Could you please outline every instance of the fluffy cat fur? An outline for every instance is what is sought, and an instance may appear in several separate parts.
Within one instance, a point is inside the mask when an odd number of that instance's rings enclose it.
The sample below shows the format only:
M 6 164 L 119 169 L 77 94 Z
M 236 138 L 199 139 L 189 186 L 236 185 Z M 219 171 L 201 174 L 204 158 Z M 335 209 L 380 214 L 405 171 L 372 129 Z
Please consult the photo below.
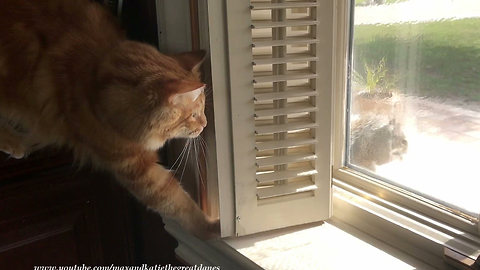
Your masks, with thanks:
M 3 0 L 0 12 L 0 150 L 20 159 L 30 151 L 47 146 L 68 147 L 72 149 L 79 160 L 112 172 L 118 181 L 148 207 L 179 222 L 182 226 L 199 238 L 206 239 L 216 236 L 219 230 L 219 221 L 206 216 L 167 170 L 157 164 L 157 150 L 171 137 L 197 137 L 207 123 L 204 113 L 204 84 L 200 81 L 197 69 L 205 57 L 204 51 L 167 56 L 160 53 L 152 46 L 127 40 L 116 24 L 113 16 L 100 5 L 86 0 Z
M 389 120 L 386 116 L 374 114 L 366 114 L 351 122 L 350 153 L 350 162 L 355 165 L 360 166 L 373 172 L 376 172 L 376 166 L 388 163 L 398 159 L 402 159 L 403 155 L 407 153 L 408 147 L 408 142 L 403 132 L 401 125 L 394 119 Z

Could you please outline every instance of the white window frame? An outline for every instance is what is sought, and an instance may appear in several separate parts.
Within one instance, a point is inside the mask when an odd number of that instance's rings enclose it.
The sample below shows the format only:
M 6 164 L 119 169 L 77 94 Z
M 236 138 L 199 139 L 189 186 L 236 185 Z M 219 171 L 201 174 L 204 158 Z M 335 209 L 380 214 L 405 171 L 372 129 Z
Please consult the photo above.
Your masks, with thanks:
M 362 230 L 393 245 L 399 245 L 402 250 L 439 268 L 444 267 L 443 260 L 447 247 L 460 253 L 469 255 L 472 259 L 478 257 L 480 245 L 480 223 L 439 208 L 433 203 L 428 203 L 413 194 L 408 194 L 404 191 L 391 185 L 387 186 L 380 183 L 372 178 L 345 166 L 347 103 L 347 81 L 350 52 L 349 48 L 350 38 L 350 21 L 353 17 L 349 10 L 354 1 L 338 1 L 337 44 L 338 53 L 336 57 L 337 70 L 335 98 L 335 132 L 333 170 L 334 185 L 336 190 L 334 201 L 334 217 Z
M 210 215 L 221 217 L 221 237 L 235 236 L 235 197 L 233 155 L 233 140 L 230 102 L 229 83 L 228 40 L 227 31 L 226 2 L 221 0 L 201 0 L 199 3 L 199 14 L 200 48 L 207 50 L 210 61 L 209 73 L 206 77 L 211 77 L 212 82 L 212 86 L 215 92 L 211 98 L 213 102 L 213 112 L 223 112 L 215 114 L 214 118 L 209 118 L 205 133 L 205 137 L 211 157 L 208 163 L 207 174 L 207 187 L 208 207 L 207 211 Z M 213 25 L 217 27 L 210 27 Z
M 480 236 L 480 225 L 469 218 L 461 218 L 458 213 L 456 215 L 451 212 L 437 208 L 433 203 L 427 203 L 411 194 L 407 194 L 400 189 L 393 186 L 388 186 L 380 184 L 371 177 L 365 175 L 344 166 L 344 162 L 346 145 L 345 143 L 346 137 L 346 94 L 347 81 L 345 81 L 347 64 L 343 64 L 343 70 L 337 70 L 337 87 L 335 95 L 335 102 L 336 106 L 335 117 L 335 128 L 336 136 L 335 136 L 333 177 L 338 180 L 344 183 L 361 189 L 378 196 L 382 191 L 382 197 L 393 203 L 410 208 L 421 213 L 424 213 L 434 218 L 474 235 Z M 342 35 L 342 40 L 338 44 L 344 49 L 338 51 L 343 55 L 338 55 L 337 63 L 344 62 L 342 59 L 348 58 L 348 32 Z M 344 18 L 342 23 L 348 23 L 349 17 L 348 5 L 339 5 L 339 13 L 339 18 Z M 347 30 L 347 27 L 340 27 L 338 31 Z M 343 184 L 337 182 L 339 186 Z

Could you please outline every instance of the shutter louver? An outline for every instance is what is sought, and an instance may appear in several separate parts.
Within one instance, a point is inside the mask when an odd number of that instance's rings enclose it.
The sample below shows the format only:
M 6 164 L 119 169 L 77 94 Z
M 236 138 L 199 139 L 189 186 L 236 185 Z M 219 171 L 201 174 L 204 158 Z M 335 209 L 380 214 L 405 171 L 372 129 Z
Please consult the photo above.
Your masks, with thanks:
M 255 108 L 255 123 L 256 145 L 277 143 L 276 149 L 256 148 L 256 178 L 258 185 L 257 196 L 259 200 L 281 196 L 286 196 L 302 192 L 310 192 L 318 188 L 310 178 L 317 173 L 312 163 L 317 157 L 313 148 L 315 141 L 312 132 L 318 125 L 311 119 L 311 113 L 319 111 L 312 101 L 315 97 L 315 87 L 311 85 L 311 79 L 317 79 L 318 75 L 310 67 L 311 63 L 320 60 L 313 54 L 310 44 L 318 43 L 318 39 L 312 38 L 311 27 L 320 24 L 310 12 L 318 7 L 318 2 L 306 2 L 270 3 L 263 1 L 251 2 L 253 75 Z M 302 144 L 278 144 L 291 140 L 303 140 Z M 284 46 L 279 46 L 282 42 L 296 40 L 295 44 Z M 262 42 L 262 48 L 258 48 L 258 41 Z
M 244 3 L 227 3 L 227 14 L 233 14 L 250 9 L 249 14 L 243 14 L 239 20 L 229 20 L 229 38 L 232 96 L 232 108 L 234 140 L 234 153 L 236 188 L 237 235 L 249 234 L 261 231 L 327 219 L 330 214 L 330 158 L 331 106 L 332 64 L 333 5 L 330 0 L 305 1 L 281 0 L 253 0 L 249 7 Z M 245 45 L 250 45 L 250 55 L 241 57 L 237 51 L 247 52 Z M 328 29 L 326 39 L 320 37 L 323 29 Z M 248 105 L 248 98 L 252 94 L 252 105 Z M 251 75 L 250 86 L 245 79 Z M 243 40 L 251 37 L 251 44 Z M 251 138 L 253 149 L 249 150 Z M 250 178 L 250 173 L 255 174 L 254 179 Z M 329 14 L 324 19 L 321 14 Z M 246 30 L 251 36 L 246 37 Z M 248 65 L 250 70 L 243 69 Z M 251 135 L 249 124 L 253 130 Z M 249 26 L 243 20 L 248 20 Z M 326 49 L 326 53 L 319 52 Z

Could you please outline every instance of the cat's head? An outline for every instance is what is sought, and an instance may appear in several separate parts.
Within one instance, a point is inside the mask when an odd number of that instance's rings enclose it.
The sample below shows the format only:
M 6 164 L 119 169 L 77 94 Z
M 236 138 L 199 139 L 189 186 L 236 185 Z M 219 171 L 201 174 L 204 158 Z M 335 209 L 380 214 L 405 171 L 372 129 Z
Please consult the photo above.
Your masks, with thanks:
M 394 159 L 398 159 L 402 160 L 404 154 L 406 154 L 408 150 L 408 142 L 405 135 L 403 131 L 403 129 L 400 123 L 396 123 L 395 119 L 394 119 L 390 121 L 390 124 L 392 132 L 392 155 Z
M 377 147 L 377 151 L 376 164 L 379 165 L 385 164 L 391 162 L 395 160 L 403 160 L 403 155 L 407 153 L 408 149 L 408 142 L 402 128 L 401 124 L 396 122 L 396 119 L 392 119 L 388 124 L 381 127 L 375 130 L 371 140 L 376 144 L 371 147 Z
M 100 65 L 97 74 L 97 92 L 93 101 L 96 116 L 110 126 L 117 132 L 127 138 L 142 143 L 148 149 L 157 149 L 163 145 L 166 140 L 176 137 L 193 138 L 200 134 L 207 123 L 204 112 L 205 100 L 205 84 L 201 82 L 198 69 L 205 57 L 205 51 L 191 52 L 167 56 L 158 52 L 154 47 L 136 42 L 126 41 L 107 55 Z

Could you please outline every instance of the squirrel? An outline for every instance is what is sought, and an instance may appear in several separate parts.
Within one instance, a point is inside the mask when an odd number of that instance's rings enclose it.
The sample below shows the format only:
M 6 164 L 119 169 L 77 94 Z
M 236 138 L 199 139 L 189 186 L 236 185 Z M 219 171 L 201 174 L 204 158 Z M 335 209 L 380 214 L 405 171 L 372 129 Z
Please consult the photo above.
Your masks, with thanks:
M 396 123 L 395 117 L 389 121 L 387 117 L 381 115 L 367 114 L 351 121 L 350 126 L 350 163 L 369 170 L 375 173 L 376 166 L 385 164 L 397 159 L 401 159 L 408 149 L 408 142 L 402 130 L 401 124 Z

